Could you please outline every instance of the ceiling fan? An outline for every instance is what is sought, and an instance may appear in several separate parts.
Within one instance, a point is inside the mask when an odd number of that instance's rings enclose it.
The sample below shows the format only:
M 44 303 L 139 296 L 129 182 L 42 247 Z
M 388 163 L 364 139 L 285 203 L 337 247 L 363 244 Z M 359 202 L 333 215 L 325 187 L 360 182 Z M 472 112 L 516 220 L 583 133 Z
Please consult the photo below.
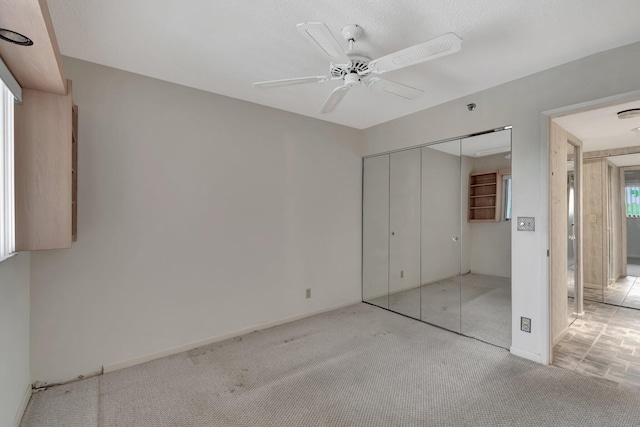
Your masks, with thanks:
M 349 44 L 348 52 L 344 50 L 324 23 L 316 22 L 305 22 L 296 25 L 302 35 L 306 38 L 320 51 L 331 59 L 329 76 L 312 76 L 257 82 L 252 85 L 256 88 L 269 88 L 308 83 L 320 83 L 332 80 L 344 80 L 343 85 L 334 89 L 320 110 L 321 113 L 330 113 L 336 108 L 352 87 L 363 84 L 372 91 L 388 93 L 407 99 L 413 99 L 421 95 L 424 91 L 420 89 L 374 76 L 414 65 L 423 62 L 458 52 L 461 48 L 462 40 L 453 33 L 448 33 L 422 43 L 401 50 L 374 60 L 370 59 L 365 53 L 353 50 L 353 45 L 362 34 L 362 28 L 356 24 L 351 24 L 342 28 L 341 34 Z

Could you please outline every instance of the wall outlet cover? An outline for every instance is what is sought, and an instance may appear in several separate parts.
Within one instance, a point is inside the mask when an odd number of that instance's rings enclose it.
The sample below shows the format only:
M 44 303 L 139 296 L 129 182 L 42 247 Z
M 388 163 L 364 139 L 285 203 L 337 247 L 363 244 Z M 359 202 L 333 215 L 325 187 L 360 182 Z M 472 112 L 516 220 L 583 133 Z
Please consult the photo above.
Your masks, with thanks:
M 521 317 L 521 331 L 528 333 L 531 333 L 531 318 Z
M 517 217 L 517 230 L 520 231 L 535 231 L 535 218 L 533 217 Z

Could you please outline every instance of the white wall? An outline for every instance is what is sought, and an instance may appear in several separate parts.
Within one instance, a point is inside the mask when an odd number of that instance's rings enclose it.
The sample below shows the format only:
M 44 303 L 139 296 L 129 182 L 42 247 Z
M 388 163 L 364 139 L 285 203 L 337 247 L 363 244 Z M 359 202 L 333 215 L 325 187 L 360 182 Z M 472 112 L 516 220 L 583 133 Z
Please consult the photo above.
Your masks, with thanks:
M 541 133 L 541 112 L 640 89 L 640 42 L 620 48 L 604 52 L 538 73 L 365 130 L 367 145 L 365 154 L 373 154 L 450 138 L 508 125 L 513 125 L 512 138 L 513 202 L 514 216 L 532 216 L 536 218 L 536 232 L 515 232 L 515 220 L 512 224 L 512 309 L 513 317 L 512 352 L 536 360 L 546 361 L 548 342 L 547 284 L 548 280 L 547 249 L 547 135 Z M 518 329 L 520 315 L 532 318 L 532 333 L 524 333 Z M 478 105 L 474 112 L 468 111 L 466 105 L 474 101 Z
M 64 64 L 68 77 L 73 80 L 74 100 L 79 106 L 79 173 L 78 242 L 69 250 L 34 252 L 31 259 L 32 301 L 32 372 L 34 380 L 51 382 L 99 371 L 103 365 L 120 362 L 305 313 L 360 301 L 361 205 L 362 154 L 356 130 L 65 57 Z M 312 299 L 305 299 L 305 288 L 312 288 Z
M 29 253 L 21 253 L 0 263 L 0 426 L 13 426 L 22 414 L 30 389 L 31 379 L 29 365 Z

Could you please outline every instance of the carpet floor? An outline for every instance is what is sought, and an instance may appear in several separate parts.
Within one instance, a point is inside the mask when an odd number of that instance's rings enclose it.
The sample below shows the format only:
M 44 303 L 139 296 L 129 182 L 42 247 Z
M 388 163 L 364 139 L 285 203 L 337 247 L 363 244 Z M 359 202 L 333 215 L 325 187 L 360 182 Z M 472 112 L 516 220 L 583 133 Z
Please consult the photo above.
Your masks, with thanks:
M 419 287 L 395 293 L 367 301 L 373 304 L 434 325 L 508 349 L 511 344 L 511 278 L 471 273 L 463 275 L 454 277 L 423 285 Z
M 74 427 L 257 426 L 635 426 L 640 425 L 640 394 L 607 386 L 564 369 L 542 365 L 511 355 L 508 351 L 407 318 L 367 304 L 363 303 L 271 328 L 100 376 L 35 393 L 30 401 L 21 427 L 56 426 Z

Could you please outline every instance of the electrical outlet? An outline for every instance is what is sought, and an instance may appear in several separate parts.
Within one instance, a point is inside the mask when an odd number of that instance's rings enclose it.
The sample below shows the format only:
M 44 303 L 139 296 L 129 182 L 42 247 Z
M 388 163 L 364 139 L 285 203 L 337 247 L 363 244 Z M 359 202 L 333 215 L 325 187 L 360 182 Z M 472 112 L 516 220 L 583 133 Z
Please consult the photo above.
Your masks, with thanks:
M 521 331 L 528 333 L 531 333 L 531 318 L 521 317 Z
M 306 288 L 305 295 L 306 299 L 310 299 L 311 297 L 311 290 L 309 287 L 307 290 Z

